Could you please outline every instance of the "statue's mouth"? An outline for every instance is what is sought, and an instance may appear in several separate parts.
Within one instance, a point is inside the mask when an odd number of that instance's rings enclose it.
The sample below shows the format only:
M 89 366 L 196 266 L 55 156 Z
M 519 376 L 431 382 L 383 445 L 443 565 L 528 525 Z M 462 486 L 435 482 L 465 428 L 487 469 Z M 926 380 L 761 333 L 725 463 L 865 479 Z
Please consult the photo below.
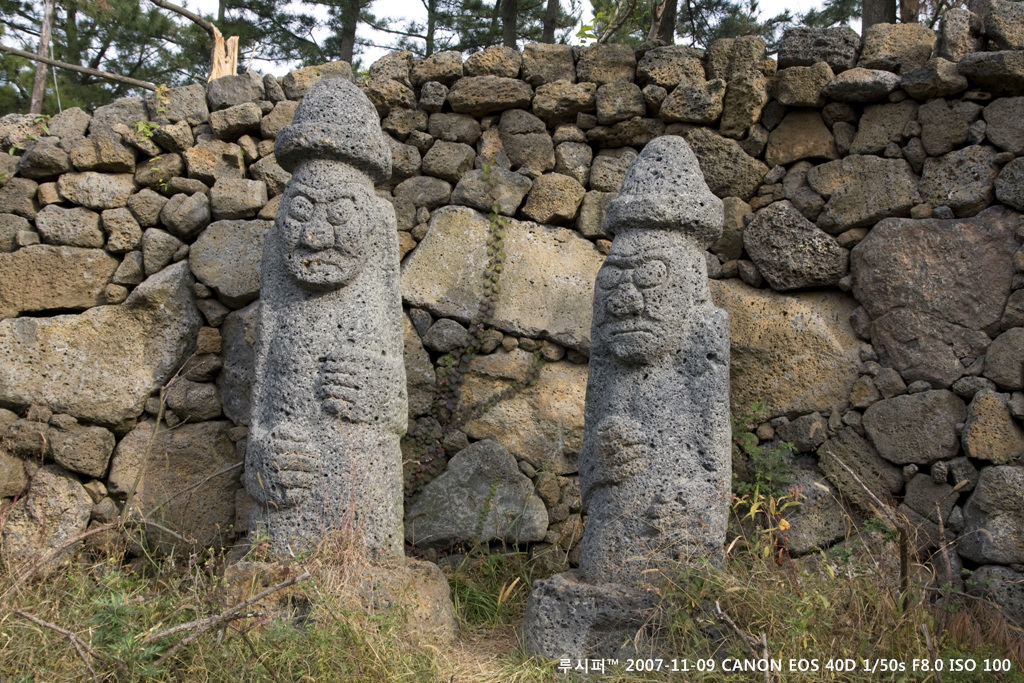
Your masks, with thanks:
M 631 335 L 648 335 L 655 336 L 655 331 L 648 328 L 638 327 L 628 327 L 624 328 L 618 327 L 620 328 L 613 328 L 608 331 L 608 335 L 611 337 L 617 337 Z
M 300 260 L 303 266 L 308 268 L 327 267 L 338 267 L 343 266 L 350 262 L 353 257 L 333 249 L 318 251 L 309 251 L 299 254 Z

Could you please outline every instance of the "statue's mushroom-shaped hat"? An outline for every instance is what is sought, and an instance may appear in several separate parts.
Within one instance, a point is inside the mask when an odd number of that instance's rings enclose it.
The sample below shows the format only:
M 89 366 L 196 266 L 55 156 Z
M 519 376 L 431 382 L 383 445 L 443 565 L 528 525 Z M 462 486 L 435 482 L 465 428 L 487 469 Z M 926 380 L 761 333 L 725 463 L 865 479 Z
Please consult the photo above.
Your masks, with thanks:
M 720 239 L 724 214 L 722 201 L 711 192 L 706 183 L 696 157 L 685 140 L 678 136 L 662 136 L 648 143 L 630 167 L 624 179 L 617 197 L 609 204 L 606 214 L 605 231 L 611 233 L 628 229 L 657 229 L 682 231 L 705 247 Z
M 392 160 L 389 147 L 381 130 L 376 110 L 356 84 L 342 79 L 328 79 L 320 82 L 305 96 L 297 108 L 291 125 L 281 130 L 276 139 L 274 149 L 277 163 L 286 170 L 293 171 L 300 162 L 307 159 L 328 159 L 346 163 L 366 174 L 376 183 L 390 178 Z

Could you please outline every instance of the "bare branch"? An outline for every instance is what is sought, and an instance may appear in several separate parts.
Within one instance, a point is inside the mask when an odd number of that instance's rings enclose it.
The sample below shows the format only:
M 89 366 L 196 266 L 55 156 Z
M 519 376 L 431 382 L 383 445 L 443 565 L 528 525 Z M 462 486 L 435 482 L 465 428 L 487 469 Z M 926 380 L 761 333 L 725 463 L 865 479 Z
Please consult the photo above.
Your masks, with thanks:
M 66 637 L 73 646 L 85 665 L 89 671 L 94 681 L 96 680 L 96 674 L 89 659 L 86 654 L 103 662 L 108 663 L 106 659 L 78 637 L 74 632 L 64 629 L 53 624 L 42 620 L 30 614 L 20 610 L 14 609 L 12 613 L 45 628 L 52 630 Z
M 155 5 L 162 8 L 176 13 L 187 18 L 198 25 L 206 31 L 213 37 L 220 35 L 220 31 L 213 23 L 197 14 L 182 7 L 169 2 L 166 0 L 149 0 Z
M 0 45 L 0 52 L 22 57 L 30 60 L 42 62 L 49 65 L 105 79 L 128 84 L 137 87 L 155 91 L 158 87 L 152 83 L 114 74 L 103 70 L 89 68 L 63 62 L 22 50 Z
M 204 633 L 220 625 L 249 615 L 241 614 L 245 608 L 282 589 L 286 588 L 310 577 L 310 572 L 305 572 L 275 585 L 225 611 L 220 614 L 179 625 L 156 634 L 152 634 L 143 639 L 142 643 L 148 643 L 185 630 L 196 629 L 176 644 L 155 662 L 155 666 L 159 667 L 179 650 L 196 639 Z
M 630 0 L 625 8 L 619 7 L 616 13 L 614 20 L 602 34 L 597 43 L 607 43 L 610 39 L 621 27 L 632 14 L 636 4 L 636 0 Z

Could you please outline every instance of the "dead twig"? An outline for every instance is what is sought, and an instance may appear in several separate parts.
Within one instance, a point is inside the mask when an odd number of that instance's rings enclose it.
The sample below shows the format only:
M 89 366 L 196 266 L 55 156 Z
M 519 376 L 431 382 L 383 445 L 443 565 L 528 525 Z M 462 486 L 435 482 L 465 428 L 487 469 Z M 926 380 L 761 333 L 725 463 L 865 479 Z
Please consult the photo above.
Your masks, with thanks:
M 249 606 L 276 592 L 310 577 L 309 571 L 279 583 L 219 614 L 188 622 L 145 637 L 142 642 L 147 643 L 187 630 L 193 630 L 190 634 L 176 644 L 155 662 L 155 666 L 159 666 L 174 655 L 179 650 L 193 641 L 206 632 L 216 627 L 236 619 L 243 618 L 242 612 Z
M 74 632 L 64 629 L 54 624 L 42 620 L 28 613 L 21 610 L 12 610 L 12 613 L 40 626 L 49 629 L 66 637 L 73 646 L 85 665 L 89 671 L 93 680 L 97 681 L 96 674 L 88 655 L 105 663 L 109 664 L 108 660 L 94 650 L 87 644 L 80 639 Z
M 733 630 L 753 656 L 758 657 L 767 662 L 771 660 L 766 634 L 761 632 L 759 639 L 745 632 L 722 610 L 720 603 L 715 601 L 715 616 Z M 776 683 L 779 679 L 775 671 L 774 673 L 769 665 L 764 672 L 765 683 Z
M 933 662 L 936 661 L 938 657 L 935 645 L 931 637 L 927 624 L 922 622 L 921 627 L 926 643 L 926 647 Z M 941 670 L 937 669 L 933 669 L 938 683 L 943 683 L 943 678 Z
M 233 625 L 229 627 L 240 635 L 246 645 L 253 654 L 254 662 L 265 669 L 270 677 L 276 683 L 280 683 L 280 679 L 276 674 L 276 673 L 266 662 L 260 661 L 260 656 L 258 652 L 248 636 L 247 630 L 243 630 L 236 628 Z
M 866 485 L 852 469 L 829 449 L 825 449 L 825 453 L 837 463 L 869 497 L 875 504 L 880 515 L 884 516 L 887 522 L 898 530 L 899 535 L 900 565 L 900 589 L 904 594 L 909 588 L 910 561 L 909 552 L 910 540 L 915 534 L 915 529 L 893 506 L 885 503 Z

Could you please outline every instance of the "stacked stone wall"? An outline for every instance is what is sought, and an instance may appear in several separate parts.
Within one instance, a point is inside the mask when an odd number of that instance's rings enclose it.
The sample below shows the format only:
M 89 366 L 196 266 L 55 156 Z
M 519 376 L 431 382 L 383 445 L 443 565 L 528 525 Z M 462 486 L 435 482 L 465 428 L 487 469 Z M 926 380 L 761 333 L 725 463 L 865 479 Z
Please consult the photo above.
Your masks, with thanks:
M 985 574 L 1023 578 L 1024 550 L 1024 250 L 1024 24 L 1015 3 L 992 0 L 984 22 L 966 10 L 950 10 L 937 32 L 916 24 L 872 26 L 863 39 L 847 28 L 790 30 L 775 59 L 757 37 L 717 41 L 707 51 L 675 46 L 634 51 L 622 45 L 495 47 L 472 55 L 392 53 L 374 64 L 359 84 L 376 107 L 393 152 L 392 178 L 376 190 L 394 204 L 399 226 L 411 438 L 407 438 L 407 539 L 424 547 L 507 538 L 575 563 L 583 524 L 577 479 L 594 278 L 610 243 L 602 228 L 605 209 L 640 149 L 660 134 L 686 138 L 713 192 L 726 202 L 725 232 L 705 255 L 715 301 L 731 313 L 733 413 L 762 412 L 755 432 L 763 445 L 783 440 L 796 444 L 795 479 L 808 498 L 794 515 L 789 547 L 798 554 L 843 538 L 843 514 L 869 510 L 864 495 L 827 453 L 834 453 L 918 526 L 922 547 L 940 544 L 936 502 L 963 562 Z M 115 102 L 91 114 L 69 109 L 47 121 L 16 114 L 0 120 L 0 180 L 0 492 L 8 509 L 2 554 L 50 545 L 114 516 L 137 481 L 142 507 L 159 507 L 163 525 L 201 544 L 232 542 L 250 505 L 239 484 L 247 427 L 262 248 L 289 175 L 274 160 L 273 142 L 313 83 L 352 74 L 342 62 L 296 71 L 281 79 L 247 74 Z M 151 437 L 164 386 L 162 417 L 171 428 Z M 156 530 L 153 542 L 173 546 L 175 538 Z M 161 506 L 173 491 L 202 486 Z

